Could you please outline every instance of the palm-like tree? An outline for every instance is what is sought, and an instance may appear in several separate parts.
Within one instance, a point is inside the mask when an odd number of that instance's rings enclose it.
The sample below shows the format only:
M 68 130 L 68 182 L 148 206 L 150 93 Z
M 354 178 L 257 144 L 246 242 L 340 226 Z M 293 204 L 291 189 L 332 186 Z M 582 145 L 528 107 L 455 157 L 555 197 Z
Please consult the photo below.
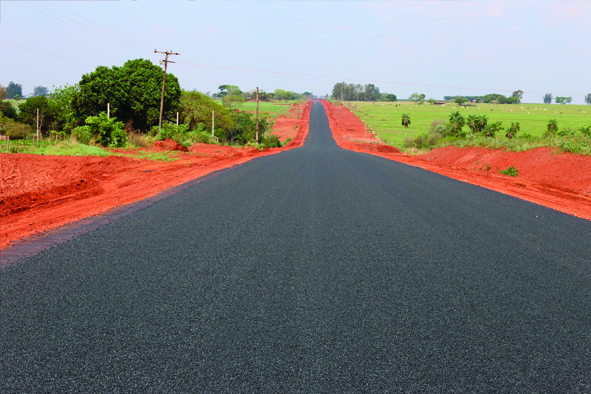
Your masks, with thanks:
M 455 111 L 450 114 L 449 118 L 449 122 L 452 126 L 457 135 L 460 135 L 462 127 L 465 125 L 465 118 L 457 111 Z
M 588 127 L 582 126 L 581 127 L 579 130 L 583 135 L 587 136 L 591 136 L 591 126 L 586 126 Z
M 478 117 L 478 121 L 477 128 L 479 132 L 482 132 L 484 130 L 488 123 L 488 117 L 485 115 L 481 115 Z
M 401 124 L 407 129 L 408 127 L 411 123 L 411 119 L 409 115 L 405 113 L 403 113 L 401 119 Z
M 558 129 L 557 120 L 555 119 L 550 119 L 547 124 L 547 131 L 550 136 L 554 136 L 557 133 Z
M 472 114 L 467 117 L 467 124 L 473 134 L 476 130 L 478 121 L 479 121 L 479 119 L 478 115 L 477 115 Z
M 511 139 L 515 138 L 517 134 L 520 130 L 520 123 L 518 122 L 511 122 L 511 127 L 510 125 L 507 129 L 506 137 L 510 139 Z

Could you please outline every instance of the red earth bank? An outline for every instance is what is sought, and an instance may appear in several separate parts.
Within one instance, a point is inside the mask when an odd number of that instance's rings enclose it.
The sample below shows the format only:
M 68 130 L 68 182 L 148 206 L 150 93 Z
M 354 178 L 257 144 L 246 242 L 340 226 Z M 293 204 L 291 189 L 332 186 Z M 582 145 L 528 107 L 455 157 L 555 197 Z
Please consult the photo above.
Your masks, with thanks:
M 311 103 L 302 107 L 301 119 L 287 118 L 277 123 L 277 132 L 280 137 L 286 128 L 293 130 L 292 139 L 285 147 L 260 150 L 253 148 L 238 148 L 227 146 L 196 144 L 187 149 L 170 140 L 162 141 L 147 149 L 128 149 L 115 151 L 129 154 L 158 151 L 177 151 L 175 162 L 160 162 L 130 157 L 111 156 L 103 158 L 99 157 L 47 156 L 27 154 L 0 154 L 0 221 L 0 251 L 16 240 L 108 211 L 116 207 L 156 195 L 164 190 L 187 182 L 215 171 L 244 163 L 254 158 L 279 153 L 302 145 L 308 133 L 308 121 Z
M 370 141 L 363 124 L 348 108 L 323 101 L 335 141 L 341 148 L 372 154 L 418 167 L 469 183 L 487 188 L 532 202 L 579 217 L 591 220 L 591 157 L 566 153 L 559 153 L 547 148 L 541 148 L 520 152 L 512 152 L 479 148 L 464 148 L 452 147 L 438 148 L 424 155 L 406 156 L 394 147 L 387 148 L 375 139 Z M 512 166 L 518 170 L 518 177 L 503 175 L 500 171 Z

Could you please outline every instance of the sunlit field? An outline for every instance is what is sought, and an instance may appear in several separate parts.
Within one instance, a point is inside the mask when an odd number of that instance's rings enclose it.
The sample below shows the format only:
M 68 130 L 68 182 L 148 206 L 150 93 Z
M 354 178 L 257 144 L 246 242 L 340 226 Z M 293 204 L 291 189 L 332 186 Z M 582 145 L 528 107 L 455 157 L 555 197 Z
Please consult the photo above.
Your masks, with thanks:
M 346 102 L 345 104 L 385 142 L 396 146 L 403 147 L 405 130 L 401 123 L 401 117 L 404 112 L 411 116 L 411 124 L 407 130 L 408 139 L 413 139 L 419 135 L 427 132 L 432 122 L 438 119 L 447 121 L 452 111 L 458 111 L 465 117 L 471 114 L 486 115 L 490 123 L 499 121 L 503 122 L 503 128 L 510 126 L 512 122 L 519 122 L 521 126 L 520 136 L 529 135 L 533 137 L 540 137 L 544 134 L 549 119 L 556 119 L 560 130 L 569 127 L 576 131 L 582 126 L 591 126 L 591 105 L 523 104 L 512 105 L 494 104 L 472 104 L 475 106 L 459 107 L 453 103 L 449 103 L 444 106 L 428 104 L 418 105 L 413 102 L 374 102 Z M 464 130 L 469 133 L 469 128 L 465 125 Z M 504 137 L 504 132 L 496 138 Z

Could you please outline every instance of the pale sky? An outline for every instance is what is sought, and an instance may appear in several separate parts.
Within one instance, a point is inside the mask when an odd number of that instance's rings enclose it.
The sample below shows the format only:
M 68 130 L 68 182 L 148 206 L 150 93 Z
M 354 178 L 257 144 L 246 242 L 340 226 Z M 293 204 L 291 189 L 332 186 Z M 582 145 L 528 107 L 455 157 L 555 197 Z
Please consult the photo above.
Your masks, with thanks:
M 220 84 L 234 84 L 246 91 L 258 87 L 269 92 L 277 88 L 299 92 L 330 93 L 335 82 L 374 83 L 382 91 L 406 98 L 415 91 L 440 100 L 445 95 L 482 95 L 488 93 L 510 94 L 519 89 L 525 91 L 523 102 L 541 102 L 544 93 L 573 97 L 573 103 L 582 104 L 585 95 L 591 92 L 591 1 L 558 0 L 374 1 L 208 1 L 204 0 L 144 1 L 10 1 L 0 0 L 0 84 L 5 86 L 11 81 L 23 84 L 23 94 L 30 94 L 37 85 L 49 87 L 77 83 L 83 74 L 91 72 L 99 65 L 120 66 L 129 59 L 145 58 L 157 63 L 163 56 L 152 53 L 154 49 L 175 51 L 182 55 L 170 58 L 178 63 L 169 65 L 169 71 L 176 75 L 183 89 L 216 92 Z

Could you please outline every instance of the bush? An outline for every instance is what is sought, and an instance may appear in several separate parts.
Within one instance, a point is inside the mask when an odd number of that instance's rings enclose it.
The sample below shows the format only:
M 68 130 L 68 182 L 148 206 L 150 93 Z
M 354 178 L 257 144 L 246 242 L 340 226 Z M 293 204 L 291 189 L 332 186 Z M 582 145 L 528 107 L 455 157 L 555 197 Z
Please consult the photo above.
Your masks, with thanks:
M 158 136 L 161 141 L 167 138 L 171 139 L 181 144 L 184 142 L 187 137 L 188 128 L 188 124 L 175 125 L 177 124 L 164 124 L 160 130 Z
M 272 134 L 267 137 L 262 139 L 261 143 L 267 148 L 270 148 L 281 147 L 282 145 L 278 137 L 278 136 Z
M 76 140 L 76 142 L 87 145 L 90 143 L 92 136 L 92 132 L 90 127 L 88 126 L 79 126 L 74 128 L 71 132 L 71 136 Z
M 34 131 L 31 126 L 22 123 L 16 122 L 12 118 L 5 117 L 0 114 L 0 134 L 6 135 L 14 139 L 23 139 L 30 135 L 34 134 Z
M 518 175 L 518 171 L 515 167 L 511 166 L 504 170 L 501 170 L 500 173 L 510 176 L 515 177 L 519 176 Z
M 117 122 L 115 118 L 108 118 L 106 112 L 102 112 L 97 116 L 91 116 L 86 119 L 86 123 L 90 128 L 92 136 L 96 136 L 96 141 L 103 146 L 124 147 L 127 143 L 127 135 L 124 130 L 124 126 L 123 122 Z

